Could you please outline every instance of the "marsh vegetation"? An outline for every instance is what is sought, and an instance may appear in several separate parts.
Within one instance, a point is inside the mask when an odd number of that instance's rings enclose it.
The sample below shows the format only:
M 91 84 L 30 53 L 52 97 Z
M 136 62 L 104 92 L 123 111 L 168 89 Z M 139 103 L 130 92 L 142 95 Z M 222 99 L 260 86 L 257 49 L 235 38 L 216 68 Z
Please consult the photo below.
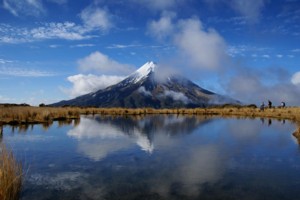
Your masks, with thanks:
M 13 155 L 12 151 L 3 144 L 1 144 L 0 147 L 0 199 L 3 200 L 15 200 L 19 199 L 20 194 L 22 186 L 22 181 L 23 177 L 22 170 L 22 165 L 16 160 L 14 155 Z

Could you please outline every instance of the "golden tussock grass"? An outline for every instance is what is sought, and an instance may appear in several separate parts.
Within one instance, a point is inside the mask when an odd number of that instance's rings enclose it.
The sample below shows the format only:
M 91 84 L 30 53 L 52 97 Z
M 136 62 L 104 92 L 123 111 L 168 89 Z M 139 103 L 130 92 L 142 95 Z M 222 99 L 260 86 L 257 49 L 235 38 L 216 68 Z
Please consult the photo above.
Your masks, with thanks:
M 196 115 L 202 115 L 211 116 L 215 115 L 225 117 L 258 117 L 269 118 L 286 119 L 300 122 L 300 107 L 274 108 L 268 108 L 261 111 L 260 109 L 253 106 L 241 106 L 226 105 L 222 106 L 207 108 L 194 108 L 190 109 L 184 108 L 164 109 L 144 108 L 138 108 L 134 109 L 128 108 L 110 108 L 66 107 L 0 107 L 0 124 L 17 124 L 42 123 L 51 124 L 53 121 L 58 120 L 79 119 L 81 115 L 99 114 L 104 115 L 135 115 L 158 114 L 173 114 Z
M 22 170 L 22 165 L 16 161 L 16 160 L 11 150 L 7 149 L 5 145 L 1 143 L 0 148 L 1 148 L 0 157 L 0 199 L 3 200 L 15 200 L 19 199 L 22 185 L 22 177 L 23 179 Z

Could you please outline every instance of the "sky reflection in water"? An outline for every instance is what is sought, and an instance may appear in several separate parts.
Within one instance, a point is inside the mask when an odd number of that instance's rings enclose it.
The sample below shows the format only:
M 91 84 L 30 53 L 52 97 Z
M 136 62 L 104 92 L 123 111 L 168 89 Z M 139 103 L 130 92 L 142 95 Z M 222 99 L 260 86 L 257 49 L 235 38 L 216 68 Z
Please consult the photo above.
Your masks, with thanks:
M 44 130 L 41 126 L 35 126 L 21 133 L 12 133 L 11 127 L 5 127 L 3 141 L 11 145 L 19 159 L 23 160 L 28 169 L 22 199 L 171 199 L 262 199 L 266 197 L 274 199 L 300 199 L 298 193 L 300 173 L 300 154 L 298 145 L 291 134 L 296 127 L 288 122 L 263 120 L 235 119 L 208 119 L 201 117 L 168 115 L 170 116 L 150 116 L 134 118 L 130 117 L 83 117 L 79 123 L 60 126 L 55 124 Z

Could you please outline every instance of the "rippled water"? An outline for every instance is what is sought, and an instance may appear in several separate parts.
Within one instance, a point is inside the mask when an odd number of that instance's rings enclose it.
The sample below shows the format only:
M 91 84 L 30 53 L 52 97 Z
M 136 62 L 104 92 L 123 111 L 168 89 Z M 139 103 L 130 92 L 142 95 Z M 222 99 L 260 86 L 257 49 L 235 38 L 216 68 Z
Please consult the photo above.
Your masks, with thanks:
M 130 117 L 112 117 L 90 116 L 82 117 L 80 122 L 68 124 L 55 123 L 50 127 L 39 125 L 17 128 L 8 126 L 4 127 L 2 141 L 12 147 L 18 159 L 24 163 L 26 174 L 22 196 L 23 200 L 47 199 L 195 199 L 300 199 L 300 154 L 299 147 L 292 134 L 296 127 L 289 122 L 258 119 L 209 119 L 201 117 L 149 115 L 145 117 L 134 118 Z

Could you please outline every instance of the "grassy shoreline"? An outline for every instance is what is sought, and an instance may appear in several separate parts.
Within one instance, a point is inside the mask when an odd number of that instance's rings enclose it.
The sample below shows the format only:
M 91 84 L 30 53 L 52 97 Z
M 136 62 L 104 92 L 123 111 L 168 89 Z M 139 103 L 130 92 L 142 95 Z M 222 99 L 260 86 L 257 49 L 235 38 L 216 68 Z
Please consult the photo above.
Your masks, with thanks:
M 183 108 L 175 109 L 164 109 L 142 108 L 131 109 L 129 108 L 91 108 L 69 107 L 24 107 L 16 106 L 18 107 L 11 106 L 13 107 L 0 107 L 0 125 L 10 124 L 14 125 L 25 124 L 50 123 L 54 121 L 61 121 L 71 119 L 79 119 L 81 115 L 97 114 L 106 115 L 138 115 L 161 114 L 172 114 L 195 115 L 211 116 L 232 117 L 248 117 L 253 118 L 257 117 L 264 118 L 281 119 L 290 120 L 300 125 L 300 107 L 274 108 L 267 108 L 262 111 L 258 108 L 246 106 L 229 106 L 206 108 L 197 108 L 187 109 Z
M 185 108 L 171 109 L 138 108 L 133 109 L 129 108 L 102 108 L 80 107 L 41 107 L 19 106 L 4 106 L 0 107 L 0 136 L 2 135 L 3 125 L 16 125 L 43 124 L 47 129 L 55 120 L 60 123 L 69 122 L 74 119 L 80 119 L 80 115 L 96 115 L 94 114 L 117 116 L 123 115 L 124 116 L 141 116 L 155 114 L 171 114 L 182 115 L 209 116 L 227 117 L 248 118 L 263 118 L 283 120 L 289 120 L 296 124 L 298 128 L 296 130 L 293 134 L 296 137 L 300 145 L 300 107 L 272 108 L 265 108 L 263 111 L 253 106 L 243 106 L 223 105 L 225 106 L 206 108 L 193 108 L 189 109 Z

